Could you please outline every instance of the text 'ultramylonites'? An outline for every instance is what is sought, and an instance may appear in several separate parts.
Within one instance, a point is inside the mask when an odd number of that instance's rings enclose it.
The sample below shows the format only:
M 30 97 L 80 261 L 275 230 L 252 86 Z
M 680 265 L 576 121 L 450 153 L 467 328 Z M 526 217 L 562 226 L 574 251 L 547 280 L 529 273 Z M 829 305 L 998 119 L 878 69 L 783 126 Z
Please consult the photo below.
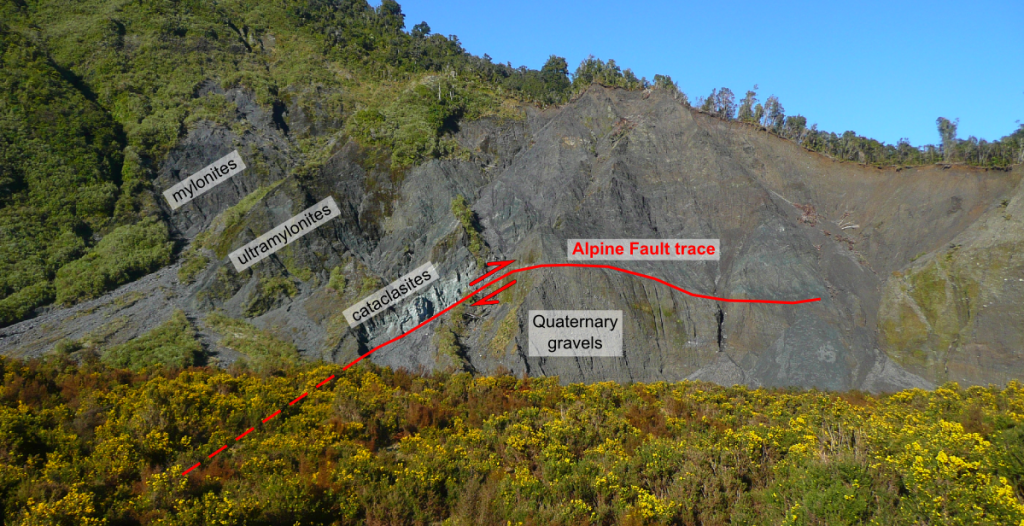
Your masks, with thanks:
M 267 232 L 255 240 L 233 252 L 229 256 L 236 270 L 240 272 L 271 255 L 285 246 L 291 243 L 330 220 L 340 215 L 340 210 L 332 197 L 328 197 Z

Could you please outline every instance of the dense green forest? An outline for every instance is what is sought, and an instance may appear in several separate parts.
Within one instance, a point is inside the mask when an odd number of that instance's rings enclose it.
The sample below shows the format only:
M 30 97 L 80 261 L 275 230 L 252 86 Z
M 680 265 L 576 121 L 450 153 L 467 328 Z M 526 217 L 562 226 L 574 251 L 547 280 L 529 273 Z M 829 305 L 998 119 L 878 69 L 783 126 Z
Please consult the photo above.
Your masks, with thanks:
M 724 387 L 692 382 L 621 385 L 613 383 L 559 385 L 558 378 L 475 377 L 467 373 L 419 375 L 364 364 L 344 372 L 336 365 L 310 364 L 253 372 L 245 367 L 173 369 L 143 367 L 134 372 L 110 368 L 85 349 L 44 361 L 0 361 L 0 523 L 11 525 L 124 525 L 497 524 L 543 525 L 740 524 L 813 525 L 898 524 L 1016 525 L 1024 522 L 1024 389 L 1013 381 L 1004 389 L 946 385 L 934 391 L 913 390 L 882 396 Z M 167 352 L 167 342 L 148 341 L 118 353 Z M 171 345 L 188 349 L 187 332 Z M 305 390 L 310 395 L 291 407 L 288 402 Z M 335 380 L 318 389 L 314 385 L 331 374 Z M 210 460 L 208 456 L 224 444 L 231 446 Z M 262 419 L 280 409 L 282 413 L 265 424 Z
M 364 0 L 179 1 L 163 0 L 91 0 L 74 3 L 30 0 L 0 3 L 0 279 L 0 327 L 28 317 L 38 307 L 54 303 L 72 306 L 168 264 L 179 250 L 164 224 L 152 182 L 158 165 L 190 128 L 206 120 L 244 130 L 245 124 L 234 117 L 235 107 L 222 95 L 198 93 L 209 80 L 225 88 L 246 88 L 269 110 L 284 104 L 314 104 L 321 109 L 317 131 L 291 137 L 307 162 L 294 171 L 299 176 L 323 161 L 332 138 L 352 139 L 400 172 L 427 159 L 460 155 L 451 135 L 460 121 L 489 116 L 520 118 L 519 104 L 562 105 L 594 83 L 630 90 L 671 89 L 684 105 L 690 102 L 671 78 L 657 74 L 651 82 L 609 60 L 586 57 L 571 74 L 566 59 L 554 56 L 538 71 L 467 54 L 456 37 L 433 34 L 425 21 L 408 28 L 398 2 L 385 0 L 375 9 Z M 786 116 L 777 96 L 759 103 L 753 89 L 739 102 L 728 88 L 696 100 L 695 111 L 750 124 L 837 159 L 880 165 L 916 165 L 939 162 L 1001 167 L 1024 161 L 1024 127 L 999 141 L 956 138 L 956 121 L 938 120 L 942 143 L 936 146 L 889 145 L 848 132 L 841 135 L 820 131 L 801 116 Z

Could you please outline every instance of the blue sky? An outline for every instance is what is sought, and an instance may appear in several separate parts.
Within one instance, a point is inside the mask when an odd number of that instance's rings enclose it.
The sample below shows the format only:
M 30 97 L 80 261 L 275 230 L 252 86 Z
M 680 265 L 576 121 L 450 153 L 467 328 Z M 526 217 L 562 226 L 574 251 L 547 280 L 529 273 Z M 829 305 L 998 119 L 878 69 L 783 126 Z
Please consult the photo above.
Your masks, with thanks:
M 476 55 L 488 54 L 496 61 L 539 68 L 551 53 L 567 58 L 571 71 L 589 54 L 616 62 L 651 80 L 656 73 L 669 74 L 693 100 L 725 85 L 739 96 L 758 83 L 760 101 L 775 93 L 789 114 L 802 114 L 824 131 L 850 131 L 891 143 L 905 136 L 915 145 L 938 142 L 935 121 L 939 116 L 960 120 L 959 136 L 997 139 L 1017 129 L 1016 121 L 1024 118 L 1024 1 L 908 2 L 898 0 L 850 2 L 821 1 L 781 2 L 589 1 L 400 0 L 408 27 L 425 20 L 436 34 L 456 34 L 467 50 Z

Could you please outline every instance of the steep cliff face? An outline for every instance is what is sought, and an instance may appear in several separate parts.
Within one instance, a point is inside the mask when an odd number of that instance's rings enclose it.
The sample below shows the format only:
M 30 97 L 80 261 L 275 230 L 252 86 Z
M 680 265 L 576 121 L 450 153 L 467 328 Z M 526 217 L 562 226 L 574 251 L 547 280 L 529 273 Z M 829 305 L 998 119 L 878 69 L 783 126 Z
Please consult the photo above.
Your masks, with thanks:
M 999 200 L 997 206 L 989 208 L 978 221 L 956 236 L 947 244 L 918 257 L 907 267 L 894 273 L 886 283 L 879 312 L 879 326 L 883 347 L 893 359 L 909 370 L 936 381 L 954 381 L 969 385 L 1006 382 L 1024 377 L 1024 307 L 1024 188 L 1019 186 Z
M 821 303 L 796 306 L 723 304 L 692 298 L 626 277 L 591 270 L 538 272 L 525 295 L 496 310 L 499 317 L 515 308 L 522 329 L 524 311 L 533 308 L 620 308 L 630 313 L 626 322 L 627 357 L 623 360 L 524 359 L 525 369 L 575 379 L 606 378 L 639 380 L 731 377 L 756 385 L 797 385 L 836 389 L 863 388 L 877 390 L 927 383 L 901 372 L 879 350 L 876 319 L 882 289 L 891 272 L 904 266 L 914 254 L 944 246 L 975 222 L 1019 181 L 1019 174 L 931 168 L 897 171 L 834 163 L 746 126 L 705 118 L 656 93 L 649 98 L 611 90 L 591 90 L 585 97 L 560 112 L 534 134 L 535 145 L 483 191 L 476 207 L 485 228 L 485 238 L 500 256 L 564 262 L 565 238 L 637 237 L 668 238 L 720 237 L 723 245 L 721 262 L 628 264 L 622 265 L 662 277 L 687 289 L 726 297 L 786 299 L 821 297 Z M 519 356 L 527 344 L 520 330 L 512 353 Z M 493 341 L 494 335 L 483 334 L 480 341 Z
M 463 320 L 444 319 L 372 355 L 378 363 L 411 368 L 460 367 L 484 372 L 504 367 L 518 374 L 561 376 L 565 381 L 705 379 L 725 383 L 881 391 L 954 380 L 973 384 L 1021 377 L 1013 360 L 1022 350 L 1020 247 L 1022 243 L 1021 173 L 938 167 L 883 170 L 833 161 L 746 125 L 720 121 L 686 108 L 665 91 L 631 92 L 594 86 L 571 104 L 544 111 L 526 107 L 522 118 L 465 122 L 455 137 L 462 153 L 397 174 L 375 162 L 376 155 L 338 137 L 327 159 L 306 159 L 295 145 L 295 130 L 317 133 L 303 109 L 287 107 L 269 112 L 247 102 L 245 91 L 225 93 L 239 106 L 238 126 L 198 125 L 163 163 L 156 187 L 166 187 L 236 147 L 252 168 L 167 216 L 174 231 L 208 261 L 183 282 L 175 266 L 93 302 L 0 330 L 5 354 L 32 355 L 48 350 L 59 339 L 104 333 L 111 343 L 143 333 L 180 307 L 196 322 L 213 359 L 228 363 L 234 356 L 202 321 L 213 310 L 244 318 L 297 346 L 307 358 L 347 361 L 414 326 L 467 292 L 482 259 L 516 259 L 521 264 L 566 261 L 566 238 L 721 238 L 720 262 L 621 262 L 620 266 L 650 274 L 696 292 L 734 298 L 798 299 L 821 296 L 822 302 L 795 306 L 721 303 L 690 297 L 650 282 L 596 269 L 542 269 L 518 275 L 519 283 L 500 296 L 500 305 L 467 308 Z M 526 319 L 529 309 L 612 309 L 624 312 L 625 358 L 526 358 Z M 238 275 L 225 255 L 328 194 L 337 200 L 343 215 L 253 268 Z M 437 266 L 443 282 L 353 331 L 339 313 L 364 295 L 429 260 Z M 452 200 L 462 194 L 476 216 L 469 232 L 452 213 Z M 443 326 L 455 333 L 455 343 L 440 350 L 435 330 Z M 334 268 L 346 284 L 340 291 L 326 287 Z M 478 228 L 485 245 L 479 250 L 471 241 Z M 292 283 L 286 294 L 268 283 Z M 108 319 L 125 320 L 111 332 Z

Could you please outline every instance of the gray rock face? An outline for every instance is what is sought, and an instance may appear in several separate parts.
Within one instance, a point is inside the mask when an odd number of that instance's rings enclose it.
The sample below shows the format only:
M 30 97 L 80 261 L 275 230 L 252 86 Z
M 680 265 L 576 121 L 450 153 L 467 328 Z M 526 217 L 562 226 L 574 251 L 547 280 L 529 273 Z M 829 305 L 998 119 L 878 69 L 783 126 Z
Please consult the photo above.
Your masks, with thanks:
M 184 237 L 191 239 L 208 228 L 216 215 L 235 204 L 258 187 L 284 178 L 294 167 L 298 158 L 273 116 L 257 104 L 252 93 L 239 89 L 224 90 L 214 83 L 208 81 L 199 91 L 200 96 L 212 93 L 224 96 L 228 102 L 236 106 L 236 119 L 245 125 L 241 137 L 233 129 L 204 122 L 194 126 L 160 165 L 153 186 L 161 191 L 174 185 L 217 159 L 237 149 L 247 165 L 247 169 L 225 181 L 173 213 L 162 195 L 156 199 L 163 209 L 173 231 Z
M 994 383 L 1001 384 L 1024 377 L 1024 268 L 1024 184 L 1018 184 L 1017 188 L 984 213 L 981 218 L 946 244 L 920 256 L 887 280 L 882 296 L 879 317 L 881 348 L 889 353 L 895 361 L 913 372 L 938 382 L 953 381 L 968 385 Z
M 595 87 L 565 107 L 543 110 L 528 108 L 525 120 L 464 122 L 456 139 L 467 154 L 458 159 L 431 161 L 408 171 L 399 181 L 378 167 L 367 166 L 357 144 L 337 143 L 330 158 L 310 170 L 293 143 L 293 134 L 323 134 L 326 113 L 311 93 L 296 94 L 287 108 L 261 109 L 244 91 L 225 92 L 237 106 L 244 133 L 209 123 L 196 126 L 162 164 L 157 188 L 166 187 L 237 147 L 252 168 L 168 216 L 175 231 L 186 240 L 208 231 L 227 250 L 236 248 L 327 195 L 335 196 L 343 215 L 240 275 L 212 249 L 204 251 L 213 261 L 186 286 L 168 269 L 87 305 L 59 311 L 0 330 L 0 351 L 25 356 L 47 351 L 57 339 L 94 331 L 124 293 L 145 290 L 114 339 L 137 336 L 181 307 L 196 323 L 215 360 L 228 363 L 235 357 L 202 327 L 202 318 L 215 308 L 248 321 L 296 344 L 308 358 L 346 362 L 398 336 L 462 298 L 481 272 L 476 259 L 516 259 L 519 265 L 566 262 L 566 238 L 721 238 L 721 260 L 705 262 L 614 262 L 618 266 L 657 277 L 694 292 L 728 298 L 790 300 L 820 297 L 820 302 L 795 305 L 720 302 L 693 297 L 653 282 L 608 270 L 585 268 L 544 268 L 516 274 L 517 284 L 500 295 L 501 304 L 466 308 L 456 356 L 439 351 L 434 333 L 449 315 L 370 355 L 375 362 L 414 370 L 456 366 L 483 372 L 506 369 L 518 374 L 557 375 L 567 382 L 701 379 L 717 383 L 879 391 L 928 386 L 945 378 L 905 357 L 914 353 L 891 334 L 908 324 L 898 311 L 899 288 L 892 274 L 913 267 L 916 255 L 939 253 L 953 241 L 967 246 L 975 230 L 994 247 L 1013 229 L 992 219 L 1020 182 L 1022 171 L 996 172 L 965 168 L 878 169 L 833 161 L 744 124 L 720 121 L 685 107 L 662 91 L 645 94 Z M 623 358 L 527 358 L 526 313 L 532 309 L 607 309 L 624 311 Z M 440 270 L 442 282 L 354 330 L 341 321 L 340 312 L 364 295 L 429 260 Z M 986 320 L 985 328 L 999 333 L 983 340 L 992 356 L 1019 354 L 1024 325 L 1000 326 Z M 486 245 L 479 254 L 470 253 L 470 237 L 450 209 L 457 194 L 469 201 Z M 269 309 L 252 313 L 264 280 L 277 275 L 293 281 L 298 294 L 268 299 Z M 274 187 L 234 225 L 217 218 L 255 189 Z M 975 365 L 967 382 L 1005 381 L 1015 374 L 987 370 Z M 325 287 L 333 267 L 341 267 L 349 285 L 340 294 Z

